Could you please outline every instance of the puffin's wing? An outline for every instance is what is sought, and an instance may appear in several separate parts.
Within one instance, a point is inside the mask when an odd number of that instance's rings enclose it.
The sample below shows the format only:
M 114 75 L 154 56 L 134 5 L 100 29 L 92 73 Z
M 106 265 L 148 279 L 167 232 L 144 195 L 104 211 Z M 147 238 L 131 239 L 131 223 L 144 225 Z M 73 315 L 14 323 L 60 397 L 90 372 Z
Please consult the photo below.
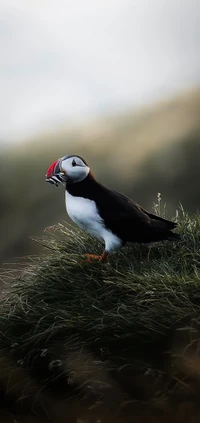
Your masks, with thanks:
M 125 241 L 142 242 L 150 242 L 156 239 L 162 239 L 164 235 L 168 234 L 170 230 L 174 228 L 176 224 L 148 212 L 135 202 L 127 197 L 115 191 L 110 191 L 107 203 L 107 211 L 103 217 L 106 225 L 115 234 Z
M 144 209 L 142 207 L 141 210 L 149 216 L 152 222 L 153 220 L 154 224 L 159 224 L 160 222 L 160 225 L 167 225 L 168 229 L 173 229 L 177 227 L 177 223 L 170 221 L 159 216 L 152 213 L 150 213 Z

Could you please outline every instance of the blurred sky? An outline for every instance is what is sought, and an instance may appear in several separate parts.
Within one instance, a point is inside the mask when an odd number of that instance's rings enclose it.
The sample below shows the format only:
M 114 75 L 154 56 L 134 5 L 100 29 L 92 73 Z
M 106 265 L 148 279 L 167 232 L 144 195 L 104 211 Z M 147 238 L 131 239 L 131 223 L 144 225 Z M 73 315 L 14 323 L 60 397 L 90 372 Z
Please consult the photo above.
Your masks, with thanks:
M 200 0 L 0 0 L 0 144 L 20 139 L 46 129 L 76 120 L 122 110 L 157 100 L 178 91 L 192 87 L 200 83 Z

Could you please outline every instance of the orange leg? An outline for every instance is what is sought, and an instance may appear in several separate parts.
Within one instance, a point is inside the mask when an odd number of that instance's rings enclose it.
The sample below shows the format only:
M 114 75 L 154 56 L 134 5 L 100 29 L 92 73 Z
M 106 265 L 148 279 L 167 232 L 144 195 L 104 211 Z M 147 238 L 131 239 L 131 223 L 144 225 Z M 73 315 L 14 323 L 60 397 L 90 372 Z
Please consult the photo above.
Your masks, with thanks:
M 102 262 L 106 261 L 108 254 L 105 250 L 101 256 L 97 255 L 90 254 L 86 254 L 83 256 L 87 257 L 88 261 L 91 262 L 94 260 L 98 260 L 98 261 Z
M 92 254 L 84 254 L 84 256 L 89 260 L 87 261 L 92 262 L 94 260 L 100 260 L 101 256 Z
M 108 254 L 104 249 L 103 255 L 102 253 L 102 257 L 101 255 L 99 261 L 102 262 L 106 261 L 108 256 Z

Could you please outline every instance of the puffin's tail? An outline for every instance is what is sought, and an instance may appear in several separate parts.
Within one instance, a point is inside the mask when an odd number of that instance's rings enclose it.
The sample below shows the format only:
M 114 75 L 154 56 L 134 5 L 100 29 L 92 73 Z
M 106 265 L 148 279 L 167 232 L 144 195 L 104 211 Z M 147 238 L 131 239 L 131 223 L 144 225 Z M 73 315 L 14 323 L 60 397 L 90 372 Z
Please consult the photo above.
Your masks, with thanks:
M 170 231 L 167 237 L 167 240 L 172 241 L 177 241 L 181 240 L 181 236 L 179 234 L 171 232 Z

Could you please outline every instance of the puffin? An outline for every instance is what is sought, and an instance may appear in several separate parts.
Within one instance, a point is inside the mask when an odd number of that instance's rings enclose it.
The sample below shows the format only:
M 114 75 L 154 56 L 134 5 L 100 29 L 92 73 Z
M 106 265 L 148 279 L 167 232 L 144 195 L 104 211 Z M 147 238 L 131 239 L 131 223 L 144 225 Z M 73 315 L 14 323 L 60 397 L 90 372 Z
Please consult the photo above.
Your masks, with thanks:
M 104 250 L 101 256 L 92 254 L 85 254 L 90 262 L 96 259 L 101 262 L 105 261 L 110 253 L 122 247 L 127 243 L 137 243 L 148 244 L 160 241 L 176 241 L 180 239 L 180 235 L 171 231 L 178 225 L 176 223 L 163 218 L 147 211 L 134 201 L 121 193 L 106 187 L 97 181 L 87 162 L 80 155 L 67 155 L 55 161 L 48 169 L 46 175 L 46 181 L 57 186 L 64 183 L 65 189 L 65 199 L 66 209 L 69 216 L 76 225 L 90 235 L 104 241 Z

